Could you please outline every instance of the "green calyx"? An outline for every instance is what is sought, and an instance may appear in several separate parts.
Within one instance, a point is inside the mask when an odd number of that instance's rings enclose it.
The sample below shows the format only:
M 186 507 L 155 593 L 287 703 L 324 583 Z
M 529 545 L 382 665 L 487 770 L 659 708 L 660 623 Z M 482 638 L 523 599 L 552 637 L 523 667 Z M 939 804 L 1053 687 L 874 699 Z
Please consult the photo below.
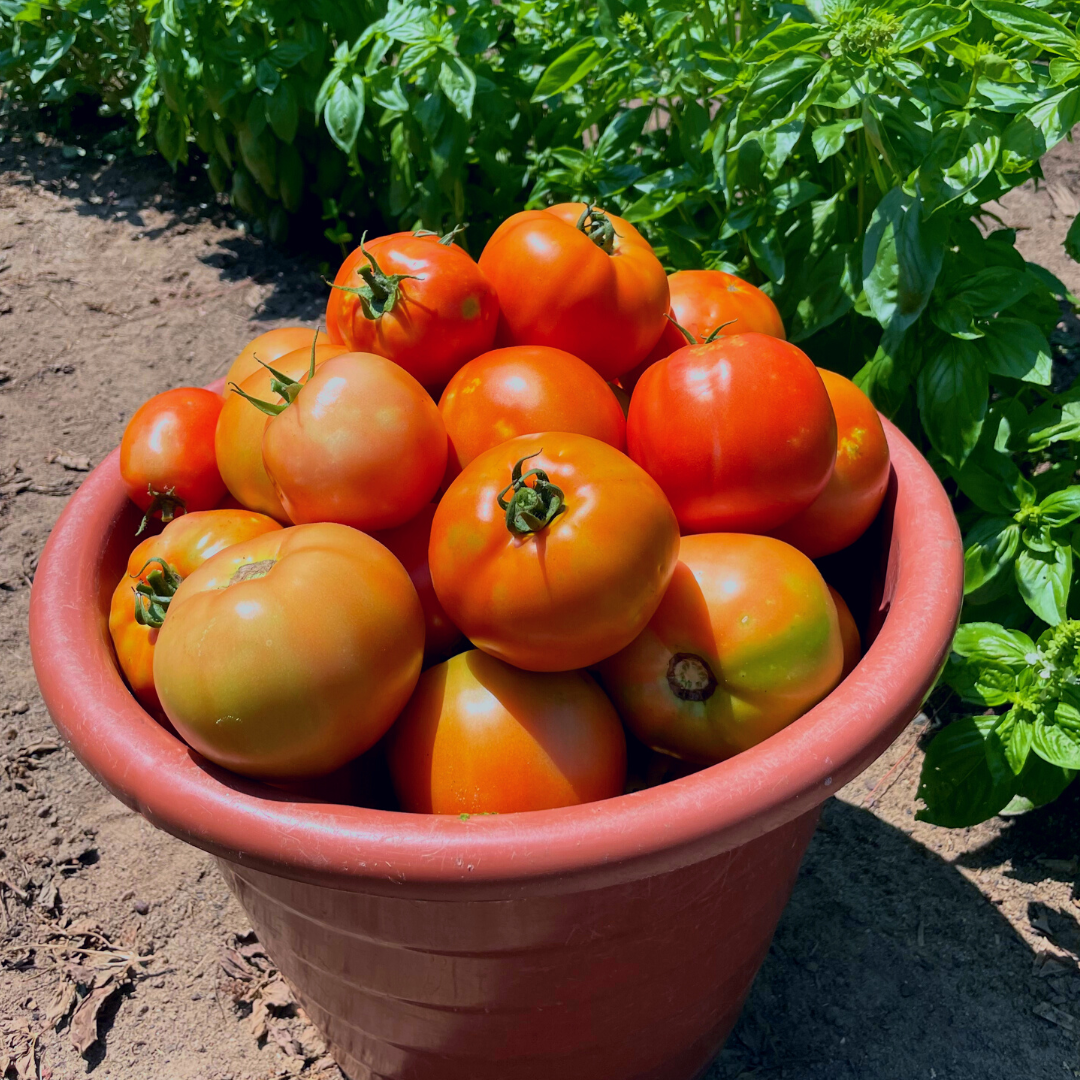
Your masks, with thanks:
M 600 248 L 610 255 L 613 251 L 614 241 L 617 235 L 609 218 L 603 211 L 586 203 L 585 207 L 577 222 L 576 228 L 581 231 Z
M 413 236 L 418 238 L 425 237 L 439 237 L 438 243 L 442 246 L 451 246 L 455 241 L 458 235 L 466 230 L 467 224 L 457 224 L 449 232 L 440 236 L 438 233 L 432 230 L 418 229 L 413 231 Z
M 305 380 L 295 380 L 255 357 L 256 361 L 272 375 L 271 391 L 285 400 L 281 402 L 268 402 L 254 397 L 243 390 L 235 383 L 229 383 L 230 389 L 264 413 L 272 417 L 279 415 L 295 400 L 305 383 L 314 376 L 316 365 L 316 352 L 319 330 L 317 329 L 313 340 L 309 370 Z
M 738 321 L 737 319 L 733 319 L 721 324 L 714 328 L 702 342 L 699 342 L 695 336 L 675 319 L 671 315 L 666 313 L 665 317 L 683 336 L 689 345 L 706 344 L 713 342 L 720 333 L 728 326 Z
M 167 524 L 176 517 L 186 513 L 186 501 L 175 494 L 175 487 L 170 487 L 166 492 L 157 492 L 152 485 L 148 485 L 148 494 L 150 498 L 150 503 L 136 531 L 136 536 L 141 535 L 145 530 L 149 522 L 155 515 L 159 515 L 162 522 Z
M 151 558 L 139 571 L 137 576 L 141 576 L 149 565 L 157 563 L 160 568 L 151 571 L 144 580 L 134 587 L 135 603 L 134 616 L 137 624 L 156 630 L 162 626 L 172 599 L 183 579 L 175 569 L 166 560 L 159 558 Z
M 361 239 L 359 246 L 369 265 L 365 267 L 359 267 L 356 272 L 362 283 L 352 286 L 327 282 L 331 287 L 357 296 L 364 316 L 369 320 L 374 321 L 393 310 L 398 302 L 400 294 L 400 283 L 407 279 L 419 280 L 416 275 L 400 274 L 387 275 L 382 270 L 373 255 L 365 248 L 366 232 Z M 447 238 L 443 237 L 439 243 L 447 242 Z M 450 235 L 452 243 L 453 232 Z
M 498 506 L 505 511 L 507 529 L 516 536 L 526 536 L 540 532 L 567 509 L 563 491 L 551 482 L 543 470 L 533 469 L 523 474 L 522 469 L 524 462 L 542 453 L 542 449 L 519 460 L 512 469 L 512 482 L 497 495 Z M 534 481 L 532 487 L 526 483 L 531 477 Z M 508 500 L 503 498 L 508 492 L 513 492 Z

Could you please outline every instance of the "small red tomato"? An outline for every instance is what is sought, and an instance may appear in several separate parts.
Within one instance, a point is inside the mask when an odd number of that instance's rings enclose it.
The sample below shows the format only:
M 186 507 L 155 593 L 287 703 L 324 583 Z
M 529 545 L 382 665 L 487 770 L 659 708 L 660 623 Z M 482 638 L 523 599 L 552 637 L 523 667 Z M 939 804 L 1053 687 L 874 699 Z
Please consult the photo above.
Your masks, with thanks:
M 507 813 L 548 809 L 600 800 L 622 794 L 626 777 L 626 742 L 618 716 L 604 692 L 586 672 L 544 673 L 525 672 L 474 649 L 428 670 L 388 736 L 387 758 L 395 790 L 403 810 L 415 813 L 454 814 Z
M 310 353 L 313 342 L 323 346 L 331 343 L 326 333 L 305 327 L 287 326 L 265 332 L 248 343 L 233 362 L 226 376 L 226 385 L 222 395 L 228 397 L 230 383 L 240 384 L 253 373 L 264 369 L 263 364 L 275 365 L 275 361 L 296 350 L 306 349 Z
M 669 499 L 684 533 L 712 531 L 765 532 L 776 528 L 813 502 L 829 482 L 836 453 L 836 423 L 824 383 L 810 359 L 793 344 L 758 333 L 716 338 L 712 343 L 685 347 L 647 369 L 633 392 L 627 423 L 628 454 L 656 480 Z
M 330 339 L 354 351 L 375 353 L 400 365 L 425 386 L 442 386 L 463 363 L 492 347 L 498 319 L 498 302 L 493 288 L 475 262 L 460 246 L 432 235 L 397 233 L 366 242 L 350 254 L 337 273 L 325 315 Z
M 862 658 L 861 638 L 856 623 L 844 599 L 833 587 L 829 586 L 829 592 L 836 606 L 840 632 L 843 645 L 843 667 L 841 679 L 845 679 L 854 669 Z
M 815 501 L 771 533 L 801 550 L 813 559 L 844 549 L 858 539 L 876 517 L 886 494 L 890 472 L 889 449 L 878 413 L 867 396 L 849 379 L 825 369 L 819 369 L 836 418 L 837 444 L 835 467 L 827 485 Z
M 435 494 L 446 470 L 447 434 L 436 404 L 420 384 L 398 364 L 370 353 L 345 353 L 325 361 L 266 426 L 262 440 L 264 465 L 287 514 L 295 523 L 336 522 L 368 532 L 396 527 L 412 519 Z
M 223 399 L 211 391 L 194 387 L 182 387 L 156 395 L 141 406 L 128 423 L 120 444 L 120 470 L 128 495 L 148 517 L 158 517 L 167 522 L 181 512 L 213 509 L 225 494 L 226 488 L 217 467 L 214 444 L 215 431 Z
M 518 346 L 490 351 L 468 362 L 452 378 L 438 403 L 450 441 L 447 475 L 450 479 L 482 452 L 519 435 L 551 430 L 585 434 L 620 449 L 625 449 L 625 417 L 611 389 L 592 367 L 565 351 L 543 346 Z
M 376 533 L 375 537 L 395 555 L 408 572 L 424 612 L 426 632 L 424 654 L 427 665 L 449 657 L 464 639 L 462 633 L 445 612 L 433 589 L 428 562 L 428 554 L 432 521 L 437 506 L 430 502 L 410 521 L 396 528 Z
M 497 291 L 501 314 L 496 342 L 501 345 L 542 345 L 565 350 L 595 368 L 605 380 L 615 379 L 644 359 L 663 331 L 669 299 L 666 274 L 649 244 L 629 222 L 583 203 L 563 203 L 544 209 L 515 213 L 498 227 L 480 256 L 479 265 Z

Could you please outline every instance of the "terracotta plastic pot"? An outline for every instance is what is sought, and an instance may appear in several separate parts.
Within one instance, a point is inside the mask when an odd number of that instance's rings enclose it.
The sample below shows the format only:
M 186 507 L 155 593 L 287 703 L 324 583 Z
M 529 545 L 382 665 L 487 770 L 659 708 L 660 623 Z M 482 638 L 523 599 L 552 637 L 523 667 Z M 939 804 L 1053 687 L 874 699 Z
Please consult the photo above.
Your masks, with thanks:
M 889 497 L 876 529 L 838 563 L 847 571 L 871 646 L 855 672 L 825 701 L 781 733 L 732 760 L 667 784 L 604 802 L 552 811 L 472 818 L 418 816 L 301 799 L 224 772 L 201 759 L 138 707 L 118 673 L 107 630 L 108 598 L 123 569 L 139 514 L 125 499 L 115 452 L 92 473 L 64 511 L 41 557 L 32 596 L 30 628 L 34 662 L 44 697 L 58 729 L 87 768 L 116 796 L 159 827 L 213 854 L 266 946 L 352 1080 L 685 1080 L 705 1068 L 733 1025 L 787 900 L 823 801 L 867 766 L 914 716 L 946 657 L 962 596 L 961 542 L 947 497 L 926 462 L 897 430 L 886 423 L 895 468 Z

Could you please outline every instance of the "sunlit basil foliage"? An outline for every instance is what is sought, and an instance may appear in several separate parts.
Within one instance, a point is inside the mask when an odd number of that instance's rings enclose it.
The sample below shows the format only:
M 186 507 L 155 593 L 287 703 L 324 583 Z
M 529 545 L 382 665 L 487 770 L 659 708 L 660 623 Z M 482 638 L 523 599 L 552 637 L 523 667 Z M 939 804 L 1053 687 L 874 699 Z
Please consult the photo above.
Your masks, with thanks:
M 1074 642 L 1080 602 L 1071 592 L 1079 499 L 1080 390 L 1047 341 L 1069 299 L 1059 280 L 1017 254 L 1012 231 L 997 226 L 986 205 L 1040 171 L 1038 160 L 1080 121 L 1080 47 L 1075 0 L 966 0 L 962 3 L 726 0 L 456 0 L 452 3 L 298 0 L 0 0 L 0 74 L 8 97 L 59 105 L 77 94 L 97 94 L 112 111 L 125 111 L 170 162 L 203 161 L 216 188 L 280 239 L 293 221 L 318 219 L 332 241 L 346 245 L 359 230 L 468 225 L 467 242 L 476 252 L 499 219 L 524 206 L 578 198 L 596 201 L 637 223 L 670 268 L 721 267 L 760 283 L 775 297 L 790 333 L 821 364 L 852 375 L 922 447 L 953 491 L 966 545 L 966 620 L 944 679 L 972 716 L 954 723 L 933 740 L 920 788 L 931 822 L 968 825 L 1013 805 L 1036 805 L 1057 794 L 1080 766 L 1080 718 Z M 1080 257 L 1080 224 L 1067 244 Z

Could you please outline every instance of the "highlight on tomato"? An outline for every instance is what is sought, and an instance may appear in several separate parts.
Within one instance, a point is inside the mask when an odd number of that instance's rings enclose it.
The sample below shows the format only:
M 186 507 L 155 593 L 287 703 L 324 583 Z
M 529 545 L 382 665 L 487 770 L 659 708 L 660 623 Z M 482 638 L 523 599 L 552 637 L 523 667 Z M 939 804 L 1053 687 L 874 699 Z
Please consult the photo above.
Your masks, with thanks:
M 265 400 L 293 385 L 305 381 L 313 363 L 317 367 L 329 359 L 348 351 L 342 346 L 324 344 L 312 345 L 310 338 L 306 346 L 285 354 L 273 363 L 273 370 L 260 366 L 241 383 L 226 386 L 226 394 L 214 435 L 215 450 L 219 471 L 231 495 L 244 507 L 269 515 L 286 524 L 291 521 L 266 471 L 263 461 L 262 441 L 270 415 L 250 404 L 250 400 Z
M 326 345 L 331 343 L 327 334 L 321 330 L 298 326 L 286 326 L 270 330 L 251 340 L 236 357 L 228 371 L 223 396 L 228 397 L 230 383 L 241 384 L 255 372 L 264 370 L 262 364 L 273 364 L 288 354 L 300 349 L 311 350 L 313 344 Z
M 472 649 L 426 671 L 387 739 L 387 759 L 395 791 L 403 810 L 414 813 L 453 814 L 507 813 L 548 809 L 610 798 L 623 793 L 626 777 L 626 744 L 621 723 L 611 702 L 589 674 L 581 671 L 542 673 L 522 671 L 480 651 Z
M 282 528 L 273 518 L 244 510 L 214 509 L 186 514 L 171 521 L 160 534 L 143 540 L 129 555 L 126 573 L 114 590 L 110 606 L 109 629 L 120 666 L 134 695 L 148 711 L 159 713 L 160 706 L 153 679 L 154 646 L 174 595 L 181 582 L 208 559 L 234 544 Z
M 770 532 L 810 505 L 823 491 L 832 473 L 836 454 L 836 423 L 826 388 L 815 366 L 801 349 L 777 338 L 755 333 L 716 338 L 713 342 L 685 347 L 648 368 L 634 388 L 627 423 L 628 454 L 656 480 L 669 499 L 684 532 Z
M 586 667 L 624 647 L 643 628 L 659 604 L 676 564 L 679 540 L 676 517 L 656 482 L 617 449 L 587 436 L 561 431 L 517 437 L 476 457 L 450 485 L 437 506 L 432 524 L 429 564 L 435 592 L 450 617 L 476 647 L 528 671 L 558 671 Z
M 837 448 L 834 470 L 824 490 L 811 504 L 772 533 L 816 559 L 847 547 L 861 536 L 877 516 L 886 494 L 890 472 L 889 448 L 879 416 L 871 401 L 851 380 L 825 369 L 818 369 L 830 399 L 837 425 Z
M 472 258 L 454 240 L 457 230 L 442 238 L 427 232 L 402 232 L 365 241 L 347 257 L 335 277 L 325 316 L 330 339 L 354 352 L 370 352 L 394 361 L 425 386 L 441 388 L 462 364 L 492 347 L 498 320 L 498 301 L 493 287 Z
M 669 301 L 667 277 L 651 246 L 628 221 L 584 203 L 562 203 L 543 210 L 531 210 L 514 214 L 498 227 L 480 255 L 479 266 L 497 291 L 500 313 L 496 345 L 542 345 L 567 351 L 596 369 L 605 380 L 613 380 L 642 361 L 663 332 Z
M 411 695 L 422 667 L 424 615 L 408 574 L 388 550 L 372 538 L 346 526 L 324 523 L 272 531 L 224 550 L 194 571 L 176 590 L 154 648 L 154 680 L 166 716 L 189 745 L 214 763 L 252 777 L 281 780 L 328 774 L 373 746 L 385 733 Z
M 628 727 L 646 746 L 692 762 L 710 765 L 756 745 L 797 719 L 827 695 L 840 681 L 844 663 L 844 649 L 836 607 L 828 588 L 814 564 L 798 550 L 770 537 L 742 534 L 699 534 L 683 537 L 677 567 L 663 601 L 645 629 L 629 646 L 599 665 L 599 678 Z
M 482 452 L 514 437 L 538 431 L 557 430 L 589 435 L 622 451 L 625 447 L 625 415 L 611 388 L 592 367 L 563 350 L 542 346 L 517 346 L 489 351 L 469 361 L 451 378 L 438 403 L 449 436 L 448 478 L 452 477 Z
M 181 513 L 213 509 L 225 494 L 225 485 L 218 470 L 214 449 L 214 433 L 222 406 L 222 398 L 211 391 L 195 387 L 180 387 L 154 396 L 140 406 L 127 425 L 120 443 L 120 472 L 129 497 L 145 514 L 139 533 L 153 517 L 167 523 Z

